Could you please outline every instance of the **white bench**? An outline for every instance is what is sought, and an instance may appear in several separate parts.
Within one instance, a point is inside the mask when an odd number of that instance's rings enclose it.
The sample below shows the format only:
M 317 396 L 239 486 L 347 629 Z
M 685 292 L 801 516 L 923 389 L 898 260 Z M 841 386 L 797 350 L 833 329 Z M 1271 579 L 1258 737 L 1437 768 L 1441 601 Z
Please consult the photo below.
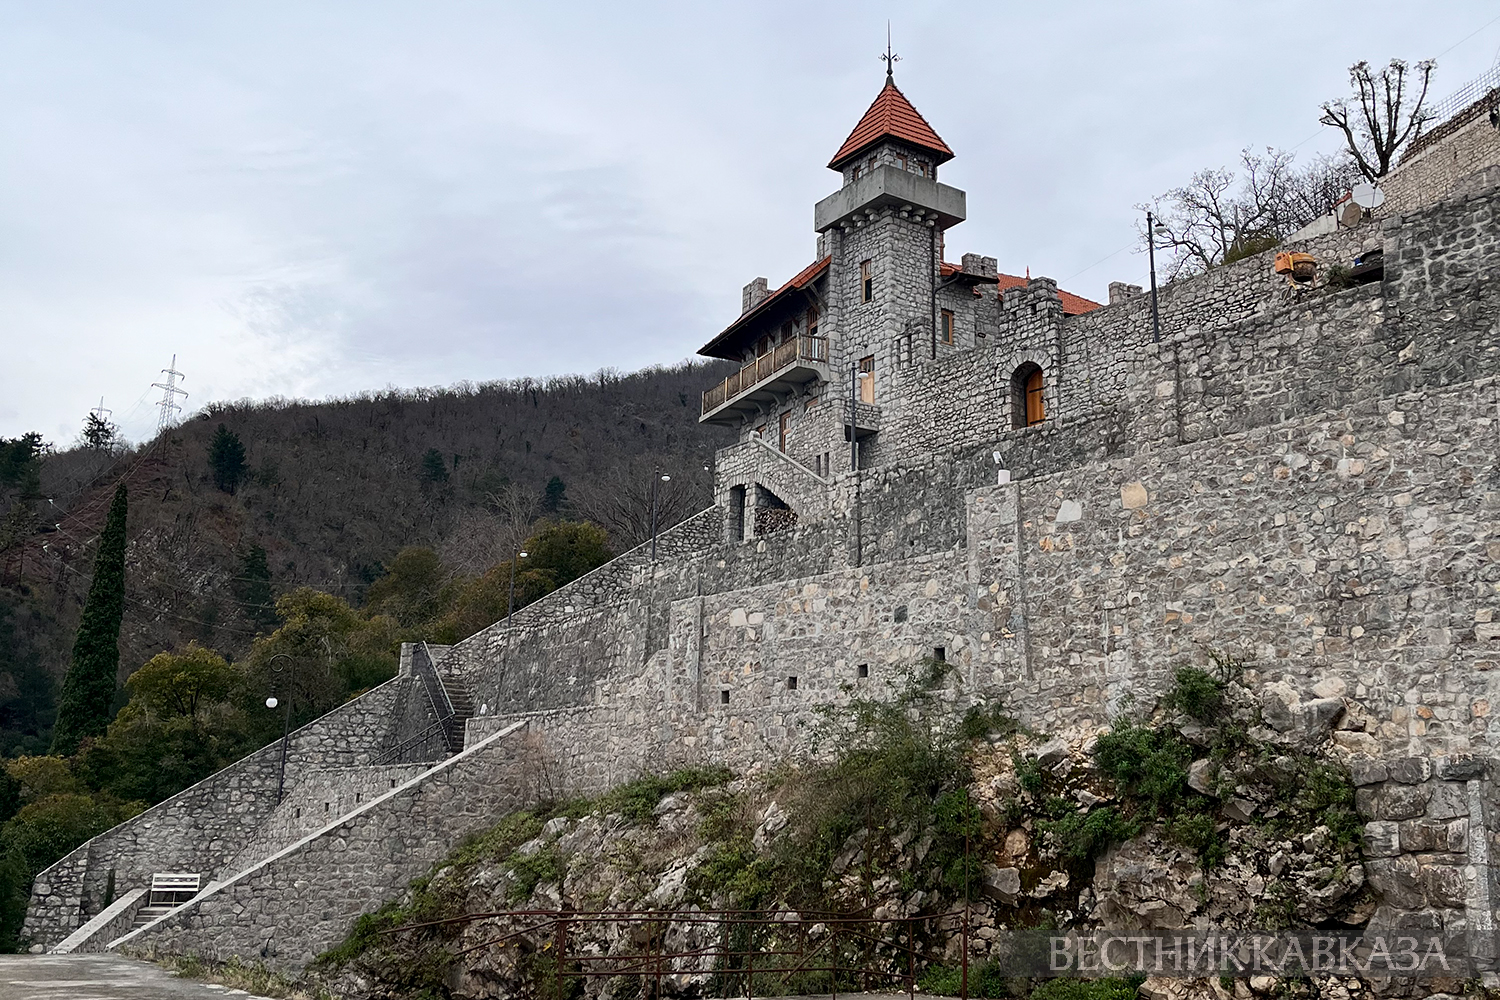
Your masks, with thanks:
M 175 906 L 190 900 L 201 891 L 201 875 L 197 873 L 160 872 L 153 874 L 150 891 L 147 903 L 152 906 L 167 905 Z

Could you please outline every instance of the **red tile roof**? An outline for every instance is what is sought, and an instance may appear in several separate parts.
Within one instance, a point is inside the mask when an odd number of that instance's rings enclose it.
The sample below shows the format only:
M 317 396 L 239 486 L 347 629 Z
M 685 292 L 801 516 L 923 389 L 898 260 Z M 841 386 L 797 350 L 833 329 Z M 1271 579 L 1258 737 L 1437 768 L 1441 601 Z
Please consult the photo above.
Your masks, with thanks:
M 1077 315 L 1101 308 L 1102 304 L 1084 298 L 1075 294 L 1059 289 L 1059 296 L 1062 303 L 1064 315 Z M 1006 274 L 999 274 L 999 289 L 1002 293 L 1009 288 L 1025 286 L 1028 282 L 1025 277 Z
M 840 169 L 843 164 L 883 138 L 892 137 L 937 154 L 937 163 L 945 162 L 955 156 L 951 150 L 896 86 L 889 75 L 884 87 L 828 165 L 831 169 Z
M 1101 304 L 1060 289 L 1059 294 L 1065 315 L 1079 315 L 1102 307 Z M 1001 293 L 1008 289 L 1026 286 L 1028 278 L 1001 273 L 998 277 L 998 288 Z M 940 276 L 947 277 L 962 271 L 961 266 L 943 261 L 940 265 Z
M 747 326 L 752 319 L 765 313 L 786 294 L 805 287 L 825 274 L 831 262 L 831 254 L 816 261 L 794 276 L 737 319 L 701 349 L 698 353 L 707 356 L 721 357 L 726 355 L 711 353 Z

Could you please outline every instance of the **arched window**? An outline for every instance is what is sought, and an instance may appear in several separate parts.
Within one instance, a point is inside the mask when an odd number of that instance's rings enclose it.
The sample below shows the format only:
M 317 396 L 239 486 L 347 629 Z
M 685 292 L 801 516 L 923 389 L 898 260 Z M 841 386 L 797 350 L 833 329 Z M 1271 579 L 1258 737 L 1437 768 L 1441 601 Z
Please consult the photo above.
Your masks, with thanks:
M 1040 423 L 1045 419 L 1044 388 L 1043 370 L 1035 364 L 1027 363 L 1016 370 L 1012 378 L 1013 426 L 1017 428 L 1029 427 Z

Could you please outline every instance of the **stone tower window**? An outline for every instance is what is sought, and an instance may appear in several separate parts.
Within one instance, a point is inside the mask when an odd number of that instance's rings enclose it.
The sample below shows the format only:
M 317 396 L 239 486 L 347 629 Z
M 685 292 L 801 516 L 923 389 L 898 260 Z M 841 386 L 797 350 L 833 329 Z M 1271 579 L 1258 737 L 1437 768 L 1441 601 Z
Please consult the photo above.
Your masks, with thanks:
M 819 318 L 819 311 L 815 305 L 808 310 L 807 329 L 807 334 L 810 338 L 818 336 Z
M 873 300 L 872 260 L 861 261 L 860 269 L 861 285 L 861 301 L 867 303 Z
M 950 345 L 954 343 L 954 314 L 951 310 L 943 309 L 941 313 L 940 339 L 942 343 Z
M 1013 426 L 1017 428 L 1029 427 L 1040 423 L 1045 419 L 1044 388 L 1044 378 L 1042 368 L 1029 362 L 1017 369 L 1012 378 Z
M 858 363 L 858 369 L 861 374 L 858 380 L 859 401 L 866 404 L 875 404 L 874 354 L 860 359 Z

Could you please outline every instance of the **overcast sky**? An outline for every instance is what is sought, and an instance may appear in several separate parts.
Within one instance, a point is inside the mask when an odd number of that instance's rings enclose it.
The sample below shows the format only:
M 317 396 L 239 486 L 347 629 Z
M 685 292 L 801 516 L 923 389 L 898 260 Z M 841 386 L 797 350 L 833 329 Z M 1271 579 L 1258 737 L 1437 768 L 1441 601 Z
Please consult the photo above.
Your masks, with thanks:
M 1109 280 L 1144 281 L 1145 259 L 1129 249 L 1135 204 L 1252 145 L 1294 148 L 1300 158 L 1339 148 L 1338 136 L 1316 124 L 1320 100 L 1345 95 L 1350 62 L 1438 56 L 1438 98 L 1490 68 L 1500 49 L 1500 12 L 1493 0 L 1335 3 L 708 3 L 222 2 L 0 3 L 0 436 L 35 430 L 66 445 L 100 395 L 136 441 L 154 431 L 153 383 L 175 353 L 191 411 L 215 399 L 331 396 L 373 389 L 667 364 L 686 358 L 739 313 L 740 286 L 759 274 L 778 284 L 813 259 L 812 205 L 838 185 L 825 164 L 882 86 L 886 19 L 893 21 L 899 85 L 956 153 L 942 179 L 968 191 L 969 220 L 948 234 L 948 258 L 975 251 L 998 257 L 1002 271 L 1054 276 L 1072 291 L 1102 300 Z

